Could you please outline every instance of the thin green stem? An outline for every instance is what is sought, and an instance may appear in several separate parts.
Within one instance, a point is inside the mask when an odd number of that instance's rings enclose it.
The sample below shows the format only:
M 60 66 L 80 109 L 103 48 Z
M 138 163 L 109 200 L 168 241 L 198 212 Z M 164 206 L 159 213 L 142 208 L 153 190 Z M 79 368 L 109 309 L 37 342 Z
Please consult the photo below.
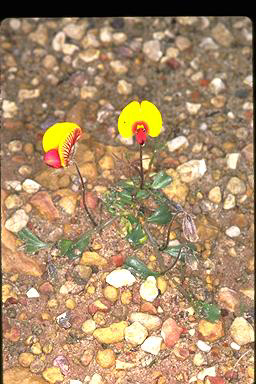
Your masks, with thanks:
M 97 223 L 96 222 L 92 216 L 87 206 L 85 198 L 86 189 L 85 186 L 81 173 L 77 164 L 74 160 L 73 162 L 76 168 L 77 172 L 79 176 L 82 187 L 82 199 L 84 208 L 89 217 L 90 220 L 94 227 L 97 227 Z
M 165 242 L 165 243 L 158 249 L 162 251 L 167 248 L 169 241 L 170 234 L 172 225 L 174 221 L 174 219 L 182 212 L 179 212 L 175 213 L 170 222 L 168 228 L 168 230 Z
M 143 166 L 142 151 L 142 146 L 140 143 L 140 174 L 141 180 L 140 189 L 143 189 L 144 183 L 144 175 Z

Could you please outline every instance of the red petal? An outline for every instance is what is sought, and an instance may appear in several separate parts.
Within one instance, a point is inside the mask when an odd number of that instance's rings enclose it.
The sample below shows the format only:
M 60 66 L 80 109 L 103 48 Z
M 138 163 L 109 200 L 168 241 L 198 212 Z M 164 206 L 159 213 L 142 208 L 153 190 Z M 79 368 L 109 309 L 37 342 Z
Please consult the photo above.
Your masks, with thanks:
M 44 154 L 44 162 L 49 166 L 55 168 L 62 168 L 62 167 L 59 155 L 57 149 L 52 149 Z

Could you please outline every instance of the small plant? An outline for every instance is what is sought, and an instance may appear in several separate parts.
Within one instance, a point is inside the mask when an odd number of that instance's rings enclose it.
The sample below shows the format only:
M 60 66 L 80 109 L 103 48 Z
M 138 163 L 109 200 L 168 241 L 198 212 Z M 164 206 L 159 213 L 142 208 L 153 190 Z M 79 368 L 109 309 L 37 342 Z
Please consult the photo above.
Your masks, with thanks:
M 198 239 L 196 228 L 192 215 L 184 210 L 181 206 L 168 198 L 162 190 L 172 182 L 172 178 L 163 170 L 153 174 L 150 171 L 157 152 L 157 146 L 155 147 L 146 176 L 143 167 L 143 148 L 147 140 L 147 136 L 156 137 L 160 134 L 162 126 L 162 119 L 161 114 L 155 105 L 146 100 L 141 102 L 133 101 L 126 106 L 120 114 L 118 121 L 118 130 L 123 137 L 128 138 L 134 135 L 139 146 L 140 158 L 140 167 L 132 166 L 138 172 L 129 178 L 120 180 L 106 192 L 103 201 L 103 206 L 111 218 L 103 223 L 98 224 L 87 206 L 85 197 L 86 191 L 85 185 L 75 157 L 77 142 L 82 134 L 81 128 L 76 124 L 67 122 L 55 124 L 46 131 L 43 137 L 44 161 L 48 166 L 55 168 L 65 168 L 74 164 L 81 183 L 83 207 L 91 222 L 93 228 L 85 233 L 77 240 L 62 239 L 56 244 L 62 256 L 67 256 L 70 260 L 80 257 L 85 250 L 89 248 L 90 241 L 94 234 L 98 233 L 118 219 L 121 227 L 120 235 L 126 239 L 134 250 L 134 255 L 127 258 L 124 263 L 124 267 L 128 268 L 133 273 L 145 278 L 151 275 L 156 277 L 168 273 L 174 268 L 178 261 L 188 262 L 196 258 L 196 249 L 194 244 Z M 213 304 L 205 303 L 195 299 L 193 294 L 187 293 L 183 287 L 176 287 L 191 303 L 198 314 L 212 321 L 218 320 L 220 313 L 219 309 Z M 152 271 L 142 261 L 136 257 L 135 253 L 138 248 L 143 246 L 146 242 L 150 243 L 156 254 L 160 271 Z M 28 253 L 53 246 L 53 243 L 44 243 L 26 228 L 17 234 L 24 243 L 24 248 Z M 182 230 L 187 243 L 173 246 L 168 243 L 173 224 L 178 217 L 182 219 Z M 171 265 L 165 267 L 163 253 L 170 255 L 174 260 Z M 128 167 L 132 164 L 127 159 Z M 164 231 L 160 231 L 160 227 L 164 227 Z M 164 237 L 160 232 L 166 232 Z M 160 145 L 159 149 L 164 146 Z

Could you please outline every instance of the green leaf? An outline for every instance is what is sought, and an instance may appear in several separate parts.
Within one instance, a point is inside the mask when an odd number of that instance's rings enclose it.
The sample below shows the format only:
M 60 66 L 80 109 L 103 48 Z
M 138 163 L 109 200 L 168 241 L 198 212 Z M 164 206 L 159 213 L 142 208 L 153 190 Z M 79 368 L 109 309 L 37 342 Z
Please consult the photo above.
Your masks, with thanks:
M 132 225 L 137 224 L 135 225 L 139 224 L 139 220 L 134 216 L 129 214 L 128 216 L 127 214 L 127 220 L 129 220 L 129 221 Z
M 133 181 L 129 180 L 121 180 L 117 182 L 117 186 L 119 186 L 126 190 L 131 191 L 134 189 L 134 185 Z
M 165 187 L 171 183 L 172 179 L 172 178 L 163 171 L 159 171 L 154 177 L 153 183 L 151 184 L 151 188 L 156 189 L 160 189 Z
M 60 241 L 59 239 L 58 246 L 59 251 L 60 249 L 61 255 L 61 256 L 65 256 L 70 249 L 73 244 L 73 241 L 71 240 L 65 239 L 61 239 Z
M 122 190 L 124 191 L 118 192 L 116 194 L 118 201 L 122 204 L 120 205 L 131 204 L 132 202 L 132 197 L 131 192 L 127 190 Z
M 52 246 L 52 243 L 46 243 L 42 241 L 36 236 L 27 228 L 23 228 L 22 230 L 17 233 L 18 237 L 23 241 L 24 241 L 24 248 L 25 252 L 29 253 L 33 253 L 39 251 L 40 249 L 44 249 L 48 248 Z
M 148 191 L 144 190 L 139 190 L 136 195 L 136 198 L 139 199 L 144 199 L 149 197 L 150 193 Z
M 172 215 L 167 206 L 165 205 L 161 205 L 147 220 L 148 222 L 163 225 L 169 223 L 171 219 Z
M 128 233 L 126 237 L 128 241 L 133 245 L 131 246 L 137 247 L 144 244 L 147 240 L 147 236 L 143 230 L 140 223 L 136 225 L 134 229 L 133 229 Z
M 90 235 L 86 234 L 83 236 L 78 240 L 74 242 L 70 240 L 66 239 L 61 239 L 58 243 L 58 247 L 61 252 L 62 257 L 63 256 L 67 256 L 71 260 L 81 256 L 81 255 L 85 250 L 89 244 L 90 239 Z
M 190 250 L 194 255 L 194 253 L 196 250 L 196 248 L 194 244 L 190 243 L 185 243 L 187 244 L 182 244 L 174 246 L 168 246 L 165 250 L 164 248 L 164 252 L 169 254 L 171 256 L 175 258 L 177 257 L 181 247 L 184 247 L 184 250 L 181 251 L 180 260 L 183 260 L 184 262 L 186 255 L 187 257 L 187 252 L 185 248 L 186 247 L 190 248 Z
M 220 308 L 216 305 L 211 303 L 207 303 L 199 300 L 193 303 L 193 306 L 195 310 L 198 315 L 204 318 L 208 321 L 214 323 L 219 320 L 220 316 L 221 316 L 221 312 Z
M 140 275 L 141 277 L 146 278 L 149 276 L 154 276 L 156 277 L 160 275 L 160 273 L 156 272 L 154 272 L 147 267 L 144 263 L 136 257 L 134 256 L 128 256 L 125 261 L 124 266 L 125 267 L 131 271 L 133 273 Z

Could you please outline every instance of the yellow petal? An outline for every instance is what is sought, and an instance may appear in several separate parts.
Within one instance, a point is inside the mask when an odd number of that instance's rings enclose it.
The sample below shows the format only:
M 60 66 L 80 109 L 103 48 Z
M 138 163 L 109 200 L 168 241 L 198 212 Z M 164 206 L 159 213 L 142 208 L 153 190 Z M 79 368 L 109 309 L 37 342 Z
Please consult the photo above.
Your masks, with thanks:
M 141 111 L 142 115 L 141 120 L 146 122 L 147 123 L 149 127 L 149 131 L 148 133 L 151 137 L 155 137 L 159 135 L 162 127 L 162 119 L 161 114 L 157 107 L 152 103 L 146 100 L 145 100 L 141 102 Z
M 121 112 L 118 121 L 118 130 L 121 136 L 125 138 L 130 138 L 133 134 L 132 130 L 132 126 L 134 122 L 142 120 L 141 119 L 141 110 L 140 103 L 136 101 L 133 101 L 127 105 Z
M 64 138 L 62 137 L 67 137 L 74 129 L 79 128 L 80 130 L 80 128 L 77 124 L 68 122 L 60 122 L 62 123 L 57 123 L 52 126 L 48 128 L 43 137 L 42 143 L 44 151 L 47 152 L 52 149 L 57 148 L 59 147 L 60 141 Z

